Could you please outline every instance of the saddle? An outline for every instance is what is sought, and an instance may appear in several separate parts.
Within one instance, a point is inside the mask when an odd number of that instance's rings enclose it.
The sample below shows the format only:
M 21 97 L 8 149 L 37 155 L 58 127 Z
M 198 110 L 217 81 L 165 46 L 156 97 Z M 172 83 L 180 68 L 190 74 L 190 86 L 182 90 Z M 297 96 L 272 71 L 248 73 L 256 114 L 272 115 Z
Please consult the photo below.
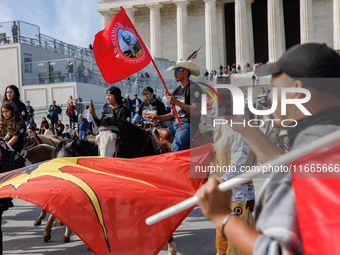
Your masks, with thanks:
M 26 150 L 34 147 L 38 145 L 43 144 L 43 143 L 39 137 L 38 136 L 34 136 L 32 137 L 26 138 L 24 142 L 24 149 Z
M 156 142 L 157 146 L 157 150 L 158 154 L 169 152 L 171 151 L 171 148 L 174 137 L 166 128 L 157 128 L 159 129 L 154 129 L 152 132 L 153 137 Z M 210 143 L 212 143 L 212 140 L 205 134 L 200 132 L 200 130 L 197 130 L 193 136 L 188 146 L 187 145 L 187 149 L 201 146 Z

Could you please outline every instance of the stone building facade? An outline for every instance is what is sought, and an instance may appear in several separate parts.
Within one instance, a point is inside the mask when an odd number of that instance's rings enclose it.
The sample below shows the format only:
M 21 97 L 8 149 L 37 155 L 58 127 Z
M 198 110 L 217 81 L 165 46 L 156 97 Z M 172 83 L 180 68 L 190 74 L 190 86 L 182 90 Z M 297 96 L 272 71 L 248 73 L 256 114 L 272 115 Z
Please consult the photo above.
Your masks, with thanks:
M 236 63 L 241 65 L 245 69 L 246 63 L 276 61 L 286 49 L 296 44 L 310 42 L 316 42 L 325 43 L 336 50 L 340 50 L 340 0 L 157 0 L 99 0 L 99 11 L 102 15 L 102 23 L 103 29 L 115 14 L 119 12 L 120 5 L 124 8 L 153 57 L 163 58 L 175 61 L 180 59 L 184 59 L 201 46 L 203 46 L 195 63 L 202 69 L 213 70 L 219 70 L 219 66 Z

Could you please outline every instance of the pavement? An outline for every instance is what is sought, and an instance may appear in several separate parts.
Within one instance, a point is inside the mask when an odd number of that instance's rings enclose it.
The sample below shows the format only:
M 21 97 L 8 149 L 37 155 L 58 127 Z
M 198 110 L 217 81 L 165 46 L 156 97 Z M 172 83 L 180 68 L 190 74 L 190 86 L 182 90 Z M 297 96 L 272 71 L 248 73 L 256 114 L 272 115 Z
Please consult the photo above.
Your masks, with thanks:
M 2 222 L 3 240 L 4 254 L 45 255 L 68 255 L 93 254 L 81 240 L 78 236 L 72 234 L 70 243 L 65 244 L 61 243 L 62 236 L 65 230 L 65 226 L 59 227 L 53 227 L 52 238 L 49 242 L 43 243 L 43 230 L 46 220 L 44 220 L 42 226 L 33 227 L 33 222 L 39 216 L 41 209 L 33 204 L 13 198 L 15 206 L 7 211 L 4 212 Z M 215 245 L 215 229 L 214 224 L 204 217 L 198 205 L 183 222 L 174 233 L 174 238 L 178 251 L 178 255 L 212 255 L 216 254 Z M 254 180 L 256 197 L 266 177 L 262 177 Z M 160 255 L 167 255 L 167 244 L 159 254 Z

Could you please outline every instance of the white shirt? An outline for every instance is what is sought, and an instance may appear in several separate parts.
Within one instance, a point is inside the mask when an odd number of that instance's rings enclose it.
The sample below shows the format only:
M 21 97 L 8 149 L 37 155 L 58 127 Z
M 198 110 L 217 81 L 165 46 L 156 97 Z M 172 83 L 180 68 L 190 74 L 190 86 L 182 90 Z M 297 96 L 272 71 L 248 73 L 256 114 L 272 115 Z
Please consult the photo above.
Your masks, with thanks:
M 93 120 L 93 115 L 91 113 L 90 114 L 88 110 L 85 111 L 85 116 L 84 116 L 88 121 L 89 122 L 93 122 L 94 118 Z
M 171 107 L 171 106 L 169 102 L 167 97 L 165 95 L 162 99 L 163 104 L 164 102 L 165 107 Z
M 71 134 L 72 136 L 72 130 L 69 128 L 65 128 L 62 133 L 62 134 L 67 133 Z

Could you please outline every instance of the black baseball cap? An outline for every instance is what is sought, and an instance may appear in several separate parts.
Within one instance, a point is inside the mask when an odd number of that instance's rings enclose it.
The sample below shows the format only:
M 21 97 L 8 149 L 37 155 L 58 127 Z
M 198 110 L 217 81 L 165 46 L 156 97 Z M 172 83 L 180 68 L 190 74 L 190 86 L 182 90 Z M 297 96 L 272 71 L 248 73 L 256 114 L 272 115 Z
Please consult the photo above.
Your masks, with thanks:
M 261 76 L 275 74 L 282 72 L 295 79 L 300 80 L 307 86 L 330 93 L 340 93 L 340 56 L 332 49 L 325 44 L 313 43 L 308 43 L 306 44 L 296 45 L 287 50 L 277 62 L 271 63 L 256 67 L 255 74 Z
M 121 90 L 117 87 L 115 86 L 111 86 L 113 87 L 108 88 L 106 92 L 106 94 L 110 94 L 114 95 L 116 100 L 118 104 L 121 104 L 122 102 Z

